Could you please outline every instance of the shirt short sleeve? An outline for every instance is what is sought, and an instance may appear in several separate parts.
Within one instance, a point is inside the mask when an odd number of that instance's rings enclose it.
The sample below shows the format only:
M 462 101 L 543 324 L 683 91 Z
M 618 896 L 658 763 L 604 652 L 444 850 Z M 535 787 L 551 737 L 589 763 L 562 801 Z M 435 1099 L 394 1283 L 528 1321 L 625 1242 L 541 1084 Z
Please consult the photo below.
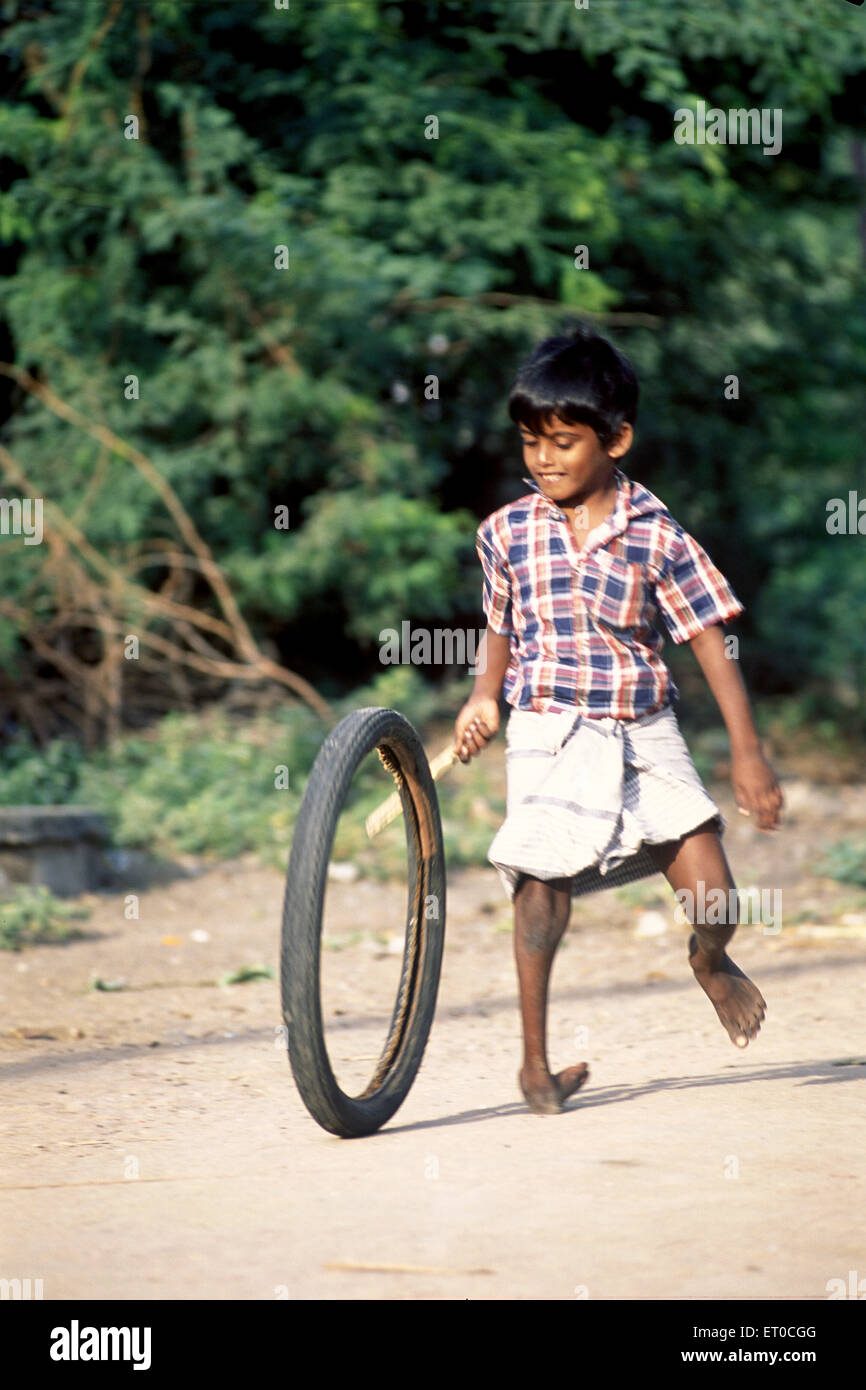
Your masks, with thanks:
M 744 611 L 744 606 L 737 598 L 724 576 L 713 563 L 706 551 L 687 532 L 680 532 L 675 543 L 674 551 L 655 585 L 656 600 L 666 627 L 674 643 L 678 645 L 688 641 L 715 624 L 730 620 Z
M 509 636 L 513 635 L 511 582 L 506 561 L 494 543 L 489 525 L 486 521 L 478 529 L 476 536 L 476 548 L 483 570 L 483 607 L 488 627 L 495 633 Z

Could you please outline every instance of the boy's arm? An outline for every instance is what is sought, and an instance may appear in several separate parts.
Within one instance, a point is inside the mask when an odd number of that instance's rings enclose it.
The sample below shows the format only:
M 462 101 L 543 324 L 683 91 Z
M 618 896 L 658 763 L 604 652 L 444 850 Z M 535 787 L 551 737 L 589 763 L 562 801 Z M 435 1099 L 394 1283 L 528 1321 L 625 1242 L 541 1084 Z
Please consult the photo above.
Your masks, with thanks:
M 499 728 L 499 699 L 511 654 L 510 636 L 493 631 L 488 625 L 484 635 L 477 662 L 478 674 L 475 679 L 472 693 L 460 712 L 455 725 L 455 749 L 460 760 L 465 763 L 482 750 Z
M 689 642 L 719 707 L 730 737 L 732 760 L 731 778 L 738 805 L 745 814 L 755 814 L 760 830 L 770 830 L 776 828 L 783 799 L 775 774 L 763 754 L 743 681 L 736 661 L 726 656 L 721 626 L 716 624 L 701 632 Z

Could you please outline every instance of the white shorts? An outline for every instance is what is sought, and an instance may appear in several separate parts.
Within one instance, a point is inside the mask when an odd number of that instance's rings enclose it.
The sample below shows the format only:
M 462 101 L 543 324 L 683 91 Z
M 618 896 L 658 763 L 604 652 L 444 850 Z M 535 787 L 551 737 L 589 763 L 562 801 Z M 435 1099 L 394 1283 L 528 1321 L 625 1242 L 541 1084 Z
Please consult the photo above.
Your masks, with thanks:
M 660 872 L 645 846 L 675 840 L 708 821 L 721 835 L 728 824 L 701 781 L 682 735 L 672 706 L 634 720 L 582 717 L 573 712 L 543 713 L 513 709 L 506 727 L 507 815 L 487 854 L 497 869 L 510 899 L 522 874 L 541 879 L 571 878 L 573 897 L 617 886 Z

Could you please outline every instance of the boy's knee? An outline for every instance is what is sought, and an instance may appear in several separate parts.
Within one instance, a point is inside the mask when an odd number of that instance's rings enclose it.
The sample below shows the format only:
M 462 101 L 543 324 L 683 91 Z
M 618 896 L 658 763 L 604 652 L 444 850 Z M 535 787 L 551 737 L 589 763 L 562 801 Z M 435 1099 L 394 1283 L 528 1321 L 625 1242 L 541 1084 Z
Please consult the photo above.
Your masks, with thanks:
M 722 887 L 708 887 L 705 882 L 699 881 L 695 886 L 678 889 L 675 893 L 677 904 L 676 914 L 680 922 L 686 922 L 693 927 L 709 933 L 716 931 L 722 935 L 726 929 L 736 928 L 740 919 L 740 904 L 738 891 L 734 885 Z

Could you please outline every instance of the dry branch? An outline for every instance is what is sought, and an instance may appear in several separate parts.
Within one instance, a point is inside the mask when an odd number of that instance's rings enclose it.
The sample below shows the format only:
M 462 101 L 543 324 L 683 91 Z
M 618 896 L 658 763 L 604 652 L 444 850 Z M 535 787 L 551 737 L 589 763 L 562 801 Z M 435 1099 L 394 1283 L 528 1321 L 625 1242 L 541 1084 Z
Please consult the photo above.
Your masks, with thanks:
M 27 603 L 2 600 L 0 610 L 21 626 L 33 652 L 65 677 L 84 709 L 84 725 L 89 741 L 100 718 L 110 735 L 118 732 L 122 699 L 123 641 L 131 626 L 141 645 L 166 658 L 162 668 L 174 685 L 186 669 L 218 681 L 275 682 L 290 690 L 329 723 L 334 718 L 329 705 L 307 681 L 262 654 L 242 616 L 224 575 L 173 488 L 144 454 L 104 426 L 90 420 L 20 368 L 0 362 L 0 373 L 10 377 L 60 417 L 86 432 L 112 454 L 120 455 L 135 467 L 159 495 L 180 534 L 182 544 L 168 539 L 140 542 L 119 560 L 109 560 L 93 547 L 73 520 L 55 503 L 43 498 L 43 534 L 47 543 L 43 565 L 26 592 Z M 206 580 L 219 605 L 219 618 L 177 598 L 189 590 L 189 578 L 196 573 Z M 7 449 L 0 445 L 0 467 L 13 486 L 25 496 L 39 497 L 39 490 Z M 70 651 L 69 633 L 91 630 L 100 639 L 101 659 L 93 664 Z M 129 576 L 155 562 L 169 570 L 160 591 L 146 587 Z M 47 586 L 53 598 L 49 617 L 35 610 Z M 152 622 L 167 626 L 176 639 L 151 630 Z M 229 654 L 218 651 L 212 639 L 227 643 Z

